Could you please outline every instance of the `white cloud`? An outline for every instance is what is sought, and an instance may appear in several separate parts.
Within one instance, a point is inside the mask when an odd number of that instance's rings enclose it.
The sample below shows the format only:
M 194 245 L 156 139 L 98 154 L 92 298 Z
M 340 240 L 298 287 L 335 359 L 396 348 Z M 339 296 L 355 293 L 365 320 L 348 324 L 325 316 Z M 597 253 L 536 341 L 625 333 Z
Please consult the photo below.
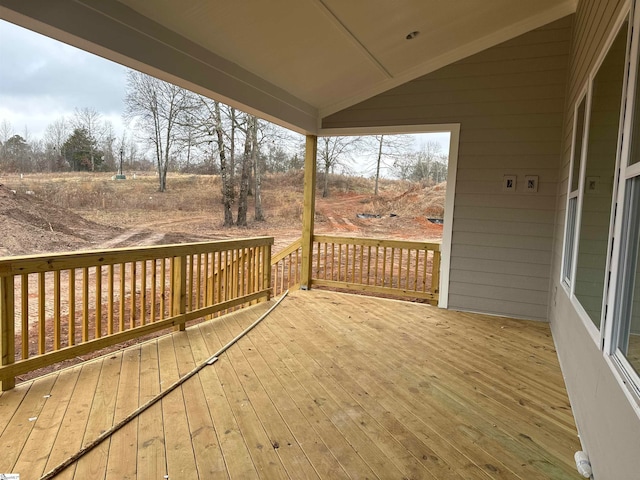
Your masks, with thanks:
M 25 128 L 35 137 L 41 137 L 49 124 L 62 116 L 71 117 L 75 108 L 93 108 L 101 113 L 113 123 L 118 135 L 124 129 L 121 117 L 123 109 L 123 99 L 126 86 L 126 68 L 96 56 L 4 21 L 0 21 L 0 121 L 7 120 L 11 123 L 16 133 L 24 132 Z

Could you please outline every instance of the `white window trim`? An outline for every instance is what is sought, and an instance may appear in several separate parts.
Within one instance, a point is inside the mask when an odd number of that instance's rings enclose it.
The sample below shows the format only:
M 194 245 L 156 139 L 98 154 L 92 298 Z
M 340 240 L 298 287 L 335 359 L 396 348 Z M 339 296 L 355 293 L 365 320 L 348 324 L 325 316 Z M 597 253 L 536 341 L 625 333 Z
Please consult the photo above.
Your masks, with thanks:
M 451 250 L 453 226 L 456 181 L 459 146 L 460 127 L 459 123 L 445 124 L 403 125 L 366 127 L 355 127 L 336 129 L 321 129 L 318 136 L 354 136 L 359 135 L 431 133 L 448 132 L 450 137 L 447 179 L 447 186 L 445 194 L 445 206 L 443 232 L 441 248 L 441 266 L 438 308 L 448 309 L 448 303 L 450 279 Z
M 614 238 L 619 240 L 614 242 L 611 253 L 609 270 L 611 273 L 609 287 L 606 293 L 606 302 L 613 308 L 608 308 L 602 335 L 603 354 L 615 377 L 636 413 L 640 418 L 640 375 L 618 348 L 618 340 L 616 332 L 615 303 L 618 296 L 618 287 L 622 243 L 623 223 L 627 213 L 624 209 L 627 185 L 628 180 L 640 176 L 640 162 L 629 166 L 632 137 L 631 132 L 633 125 L 634 114 L 640 117 L 640 104 L 635 105 L 636 91 L 640 78 L 640 12 L 636 6 L 630 12 L 631 17 L 632 35 L 630 48 L 627 49 L 627 56 L 623 102 L 621 113 L 623 124 L 620 130 L 622 137 L 622 142 L 614 186 L 616 189 L 614 197 L 617 207 L 615 214 L 615 223 L 611 232 L 609 242 Z M 635 142 L 640 142 L 640 138 L 636 138 Z
M 589 128 L 591 121 L 591 111 L 593 92 L 593 83 L 597 74 L 612 46 L 624 22 L 629 18 L 628 35 L 632 33 L 631 5 L 629 0 L 621 10 L 588 76 L 585 121 L 586 128 L 583 136 L 582 157 L 580 169 L 579 191 L 578 196 L 576 220 L 576 241 L 574 242 L 573 263 L 571 275 L 571 283 L 569 295 L 571 303 L 589 334 L 597 345 L 599 349 L 603 350 L 608 339 L 607 332 L 612 322 L 607 318 L 611 313 L 611 309 L 604 309 L 609 301 L 610 284 L 606 280 L 607 273 L 611 271 L 612 249 L 612 243 L 616 222 L 615 207 L 618 196 L 619 173 L 622 155 L 623 130 L 625 123 L 625 118 L 623 114 L 627 99 L 627 85 L 630 81 L 629 76 L 629 62 L 625 62 L 625 67 L 623 89 L 621 97 L 620 111 L 614 180 L 610 209 L 609 237 L 607 244 L 607 256 L 604 274 L 605 280 L 602 295 L 603 301 L 600 320 L 600 329 L 595 325 L 575 294 L 575 282 L 577 271 L 580 233 L 583 207 L 585 174 L 588 161 Z M 626 58 L 629 58 L 629 45 L 627 41 Z M 561 277 L 561 286 L 565 284 Z
M 575 246 L 577 242 L 579 226 L 578 220 L 580 215 L 580 194 L 582 186 L 581 182 L 583 178 L 582 171 L 584 163 L 584 156 L 586 145 L 585 139 L 588 135 L 587 129 L 589 113 L 589 90 L 586 85 L 578 96 L 578 101 L 574 104 L 573 122 L 572 143 L 570 155 L 568 183 L 567 188 L 567 198 L 565 206 L 565 223 L 563 236 L 562 255 L 562 266 L 560 276 L 560 282 L 569 297 L 572 295 L 572 287 L 575 271 L 575 264 L 576 260 L 575 255 L 576 250 Z M 574 231 L 572 251 L 572 259 L 571 272 L 566 272 L 565 269 L 567 242 L 567 233 L 569 229 L 568 217 L 570 200 L 576 197 L 576 214 L 574 220 Z M 578 186 L 576 190 L 571 190 L 573 179 L 574 164 L 576 159 L 576 141 L 578 122 L 578 114 L 579 108 L 584 100 L 585 106 L 585 110 L 582 128 L 582 142 L 579 146 L 580 152 L 580 169 L 578 173 Z

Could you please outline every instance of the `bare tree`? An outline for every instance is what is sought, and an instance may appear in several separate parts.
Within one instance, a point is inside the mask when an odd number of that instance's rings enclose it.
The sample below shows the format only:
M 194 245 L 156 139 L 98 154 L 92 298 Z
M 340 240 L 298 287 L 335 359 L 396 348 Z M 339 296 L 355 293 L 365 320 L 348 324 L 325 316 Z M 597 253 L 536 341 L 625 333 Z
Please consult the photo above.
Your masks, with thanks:
M 448 156 L 442 152 L 442 146 L 437 142 L 429 141 L 420 150 L 395 161 L 392 168 L 396 176 L 403 179 L 415 181 L 430 181 L 438 183 L 446 179 Z
M 234 193 L 232 179 L 230 176 L 229 167 L 226 156 L 226 150 L 222 120 L 219 102 L 213 101 L 214 111 L 214 115 L 213 119 L 220 162 L 220 169 L 221 173 L 224 215 L 224 226 L 233 226 L 233 219 L 231 209 Z
M 95 109 L 86 107 L 81 109 L 75 108 L 72 124 L 73 129 L 84 129 L 87 133 L 89 137 L 95 140 L 95 145 L 101 144 L 103 140 L 105 131 L 105 127 L 102 121 L 102 114 Z M 89 154 L 91 165 L 91 170 L 95 172 L 96 162 L 95 163 L 96 154 L 95 147 L 91 147 Z
M 256 129 L 257 131 L 257 118 L 252 115 L 246 114 L 246 124 L 244 144 L 244 150 L 242 160 L 240 182 L 238 207 L 238 211 L 236 224 L 239 226 L 247 226 L 247 215 L 248 207 L 247 203 L 249 191 L 250 174 L 252 164 L 253 136 Z
M 407 156 L 410 152 L 410 148 L 413 141 L 411 137 L 407 135 L 386 135 L 376 135 L 372 137 L 375 154 L 375 182 L 374 195 L 378 196 L 379 190 L 379 184 L 380 172 L 382 168 L 387 168 L 390 166 L 388 162 L 392 160 L 397 160 Z
M 318 166 L 322 168 L 324 173 L 323 190 L 322 196 L 327 197 L 329 193 L 328 184 L 329 173 L 334 171 L 336 166 L 340 165 L 344 167 L 353 159 L 353 155 L 361 146 L 363 141 L 362 137 L 322 137 L 318 139 Z
M 262 204 L 262 178 L 263 162 L 261 161 L 262 157 L 259 146 L 258 137 L 259 124 L 261 123 L 256 119 L 250 132 L 252 147 L 252 163 L 254 170 L 255 185 L 254 200 L 254 219 L 257 221 L 264 221 L 265 219 Z
M 145 134 L 145 138 L 155 150 L 155 154 L 159 180 L 159 191 L 163 193 L 166 189 L 166 182 L 168 167 L 178 140 L 177 130 L 181 120 L 187 112 L 194 108 L 194 96 L 188 91 L 177 86 L 136 71 L 129 71 L 127 77 L 127 89 L 125 97 L 125 118 L 137 121 L 139 126 Z
M 65 167 L 64 154 L 62 148 L 70 133 L 69 122 L 63 117 L 58 118 L 60 119 L 55 120 L 47 126 L 44 136 L 45 144 L 50 157 L 49 166 L 49 171 L 61 170 Z

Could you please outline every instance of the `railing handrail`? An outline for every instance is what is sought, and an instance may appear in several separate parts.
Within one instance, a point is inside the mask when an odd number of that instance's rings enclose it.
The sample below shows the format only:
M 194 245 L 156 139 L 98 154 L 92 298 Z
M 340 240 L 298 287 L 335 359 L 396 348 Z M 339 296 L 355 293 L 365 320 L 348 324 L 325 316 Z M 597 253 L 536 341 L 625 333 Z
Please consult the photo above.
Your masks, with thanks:
M 76 252 L 68 252 L 5 257 L 0 257 L 0 277 L 3 277 L 76 268 L 92 267 L 138 261 L 151 260 L 160 258 L 179 257 L 186 255 L 210 253 L 256 246 L 273 245 L 273 237 L 258 237 L 206 242 L 199 242 L 154 246 L 129 247 L 97 250 L 87 250 Z M 73 259 L 73 266 L 68 264 Z
M 294 241 L 273 257 L 271 263 L 273 265 L 279 262 L 287 256 L 299 249 L 301 246 L 302 238 L 298 238 L 298 239 Z
M 339 243 L 353 245 L 359 245 L 377 247 L 400 248 L 418 249 L 434 251 L 440 251 L 440 243 L 424 242 L 412 240 L 401 240 L 365 237 L 348 237 L 333 235 L 313 235 L 313 241 L 317 243 Z

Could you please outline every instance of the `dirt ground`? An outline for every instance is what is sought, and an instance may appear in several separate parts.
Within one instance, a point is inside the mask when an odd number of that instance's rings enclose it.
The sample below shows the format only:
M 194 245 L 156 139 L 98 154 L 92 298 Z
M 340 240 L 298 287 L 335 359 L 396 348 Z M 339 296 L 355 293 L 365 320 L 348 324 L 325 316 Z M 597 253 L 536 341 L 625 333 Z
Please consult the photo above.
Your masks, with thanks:
M 0 256 L 192 242 L 266 235 L 275 237 L 274 254 L 301 235 L 302 199 L 301 178 L 273 180 L 271 189 L 267 183 L 263 193 L 266 222 L 250 221 L 247 228 L 222 228 L 222 207 L 217 197 L 203 198 L 196 195 L 213 186 L 195 184 L 191 175 L 183 183 L 169 177 L 169 193 L 157 194 L 153 177 L 139 177 L 124 186 L 127 190 L 113 191 L 115 183 L 104 173 L 100 178 L 90 174 L 71 174 L 62 178 L 42 174 L 23 179 L 17 176 L 0 176 Z M 413 184 L 387 182 L 377 197 L 368 192 L 370 180 L 358 179 L 359 183 L 349 186 L 336 181 L 328 198 L 316 197 L 315 232 L 348 236 L 411 239 L 439 242 L 442 234 L 442 225 L 431 223 L 427 218 L 432 210 L 436 212 L 433 216 L 441 216 L 444 208 L 444 185 L 425 189 Z M 249 218 L 253 216 L 252 201 L 250 197 Z M 435 202 L 437 209 L 428 208 Z M 367 218 L 358 218 L 363 212 Z M 172 181 L 176 185 L 172 192 Z

